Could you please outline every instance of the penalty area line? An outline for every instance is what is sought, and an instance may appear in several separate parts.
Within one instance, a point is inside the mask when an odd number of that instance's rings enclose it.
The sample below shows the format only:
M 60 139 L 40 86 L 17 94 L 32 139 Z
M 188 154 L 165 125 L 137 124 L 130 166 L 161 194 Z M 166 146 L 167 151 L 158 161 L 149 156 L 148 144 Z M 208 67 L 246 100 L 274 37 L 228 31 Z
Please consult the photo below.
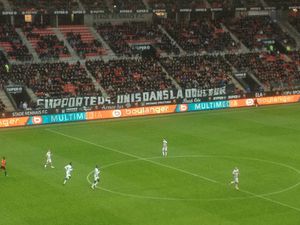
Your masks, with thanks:
M 110 151 L 114 152 L 134 158 L 144 161 L 167 168 L 171 169 L 200 178 L 207 181 L 224 186 L 228 186 L 227 185 L 212 179 L 193 173 L 190 172 L 185 170 L 170 166 L 160 163 L 129 153 L 124 152 L 113 148 L 102 145 L 74 136 L 62 133 L 62 132 L 51 130 L 53 129 L 45 129 L 46 131 L 60 135 L 75 140 L 85 143 Z M 292 209 L 298 212 L 300 212 L 300 208 L 295 207 L 272 199 L 264 196 L 258 195 L 254 193 L 241 189 L 239 191 L 263 200 L 288 208 Z

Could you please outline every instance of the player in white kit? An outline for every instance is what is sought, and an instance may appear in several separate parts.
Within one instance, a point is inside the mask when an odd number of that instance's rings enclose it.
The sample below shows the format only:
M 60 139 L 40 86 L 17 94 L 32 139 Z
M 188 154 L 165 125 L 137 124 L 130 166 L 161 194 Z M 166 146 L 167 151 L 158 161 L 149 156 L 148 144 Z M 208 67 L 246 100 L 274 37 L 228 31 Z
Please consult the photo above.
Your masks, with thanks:
M 99 183 L 100 177 L 99 179 L 100 171 L 100 170 L 96 164 L 96 166 L 94 170 L 94 181 L 91 187 L 93 189 L 95 189 L 96 185 Z
M 66 183 L 71 177 L 71 173 L 73 169 L 72 164 L 71 162 L 63 168 L 65 168 L 65 173 L 66 173 L 63 184 L 67 184 Z
M 45 168 L 49 165 L 52 167 L 50 168 L 54 168 L 54 166 L 52 164 L 52 158 L 51 160 L 52 154 L 50 149 L 49 149 L 46 154 L 46 162 L 44 166 Z
M 240 175 L 239 170 L 236 166 L 232 172 L 233 177 L 233 181 L 231 181 L 231 184 L 234 184 L 236 189 L 239 190 L 239 185 L 238 187 L 239 181 L 239 173 Z
M 167 151 L 168 147 L 167 144 L 167 140 L 165 139 L 163 139 L 162 153 L 162 154 L 165 158 L 167 155 Z

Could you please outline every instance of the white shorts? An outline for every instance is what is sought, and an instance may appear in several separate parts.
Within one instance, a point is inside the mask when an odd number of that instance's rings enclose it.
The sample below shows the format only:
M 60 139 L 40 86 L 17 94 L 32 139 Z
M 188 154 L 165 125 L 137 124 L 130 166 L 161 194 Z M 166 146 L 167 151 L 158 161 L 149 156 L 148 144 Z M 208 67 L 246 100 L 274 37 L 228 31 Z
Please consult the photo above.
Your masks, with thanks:
M 96 181 L 99 182 L 99 176 L 95 177 L 94 178 L 95 183 Z
M 165 148 L 162 148 L 162 152 L 167 152 L 167 147 L 163 147 Z
M 71 174 L 70 173 L 66 173 L 66 179 L 70 179 L 71 178 Z
M 234 183 L 239 183 L 239 179 L 238 178 L 234 178 Z
M 46 163 L 52 163 L 52 160 L 51 159 L 47 159 Z

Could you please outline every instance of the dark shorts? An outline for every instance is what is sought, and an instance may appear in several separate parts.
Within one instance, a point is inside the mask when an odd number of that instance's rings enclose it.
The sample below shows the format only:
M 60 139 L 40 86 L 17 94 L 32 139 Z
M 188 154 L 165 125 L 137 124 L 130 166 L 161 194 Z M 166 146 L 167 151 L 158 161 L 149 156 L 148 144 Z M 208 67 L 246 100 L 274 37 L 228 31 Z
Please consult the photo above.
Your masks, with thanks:
M 6 170 L 6 167 L 5 166 L 1 166 L 2 171 L 3 170 Z

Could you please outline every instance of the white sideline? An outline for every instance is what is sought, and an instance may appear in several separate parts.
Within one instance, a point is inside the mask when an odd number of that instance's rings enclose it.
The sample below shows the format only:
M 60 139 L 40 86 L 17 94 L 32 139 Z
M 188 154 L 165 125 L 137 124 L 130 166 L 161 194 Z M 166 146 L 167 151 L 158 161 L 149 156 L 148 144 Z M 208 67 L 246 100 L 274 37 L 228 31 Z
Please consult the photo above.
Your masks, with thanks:
M 141 160 L 157 165 L 167 168 L 175 170 L 192 176 L 197 177 L 210 182 L 219 184 L 224 186 L 228 186 L 227 185 L 212 179 L 184 170 L 174 167 L 170 166 L 157 162 L 129 153 L 124 152 L 110 147 L 108 147 L 85 140 L 78 137 L 73 136 L 49 129 L 44 129 L 47 131 L 76 140 L 82 142 L 104 149 L 124 155 Z M 247 194 L 273 203 L 279 205 L 292 209 L 296 211 L 300 212 L 300 208 L 295 207 L 266 197 L 261 195 L 258 195 L 254 193 L 242 189 L 238 190 L 240 191 Z

